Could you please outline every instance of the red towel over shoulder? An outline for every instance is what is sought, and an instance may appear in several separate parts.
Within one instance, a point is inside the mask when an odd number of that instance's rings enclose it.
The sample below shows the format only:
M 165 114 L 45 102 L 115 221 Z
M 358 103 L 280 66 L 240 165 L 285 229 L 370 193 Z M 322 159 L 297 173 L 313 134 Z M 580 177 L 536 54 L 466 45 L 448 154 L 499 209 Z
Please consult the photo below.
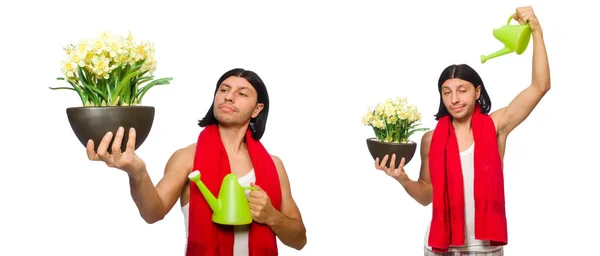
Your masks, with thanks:
M 207 202 L 195 184 L 191 183 L 190 190 L 188 237 L 186 256 L 233 256 L 234 235 L 232 226 L 220 225 L 212 222 L 212 211 Z M 231 172 L 227 153 L 222 143 L 217 125 L 209 125 L 203 129 L 198 138 L 194 162 L 194 170 L 199 170 L 201 174 L 201 180 L 216 197 L 220 189 L 223 178 Z M 281 192 L 278 173 L 275 164 L 270 155 L 259 141 L 254 140 L 249 129 L 245 136 L 256 179 L 256 184 L 262 188 L 268 195 L 275 209 L 280 210 L 281 200 Z M 249 256 L 273 256 L 278 254 L 276 237 L 268 226 L 252 222 L 249 231 Z
M 446 252 L 450 246 L 459 246 L 465 244 L 465 208 L 462 170 L 457 140 L 450 115 L 439 119 L 432 138 L 429 155 L 429 167 L 433 193 L 432 218 L 428 243 L 435 252 Z M 505 212 L 505 201 L 502 163 L 499 152 L 495 127 L 493 121 L 489 115 L 481 113 L 480 107 L 477 103 L 472 119 L 472 130 L 475 144 L 474 153 L 474 172 L 475 238 L 479 240 L 489 240 L 492 246 L 507 245 L 507 222 Z

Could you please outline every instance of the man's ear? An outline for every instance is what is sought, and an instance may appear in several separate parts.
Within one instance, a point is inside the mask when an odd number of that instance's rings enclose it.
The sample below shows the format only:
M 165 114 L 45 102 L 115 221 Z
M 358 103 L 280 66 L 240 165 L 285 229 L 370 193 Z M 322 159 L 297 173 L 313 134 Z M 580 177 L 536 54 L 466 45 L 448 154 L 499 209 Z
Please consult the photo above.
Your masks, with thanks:
M 262 103 L 258 103 L 252 115 L 252 118 L 256 118 L 262 110 L 264 108 L 264 104 Z
M 476 99 L 479 100 L 481 91 L 481 85 L 478 85 L 476 88 Z

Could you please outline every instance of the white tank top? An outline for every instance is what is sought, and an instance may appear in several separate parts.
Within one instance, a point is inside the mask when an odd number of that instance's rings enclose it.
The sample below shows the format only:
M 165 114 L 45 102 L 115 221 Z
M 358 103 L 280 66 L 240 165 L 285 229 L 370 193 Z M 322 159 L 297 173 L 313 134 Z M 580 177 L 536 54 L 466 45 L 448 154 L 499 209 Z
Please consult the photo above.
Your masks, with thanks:
M 499 247 L 489 246 L 489 241 L 479 240 L 475 239 L 474 230 L 474 195 L 473 191 L 474 181 L 474 143 L 469 148 L 464 151 L 460 152 L 461 164 L 463 177 L 465 204 L 465 246 L 451 247 L 450 246 L 449 251 L 454 252 L 463 252 L 467 251 L 472 252 L 480 252 L 493 251 Z M 430 224 L 429 224 L 426 231 L 425 240 L 425 246 L 430 249 L 432 248 L 428 246 L 428 240 L 430 228 Z
M 248 249 L 248 243 L 249 225 L 235 225 L 234 228 L 234 256 L 246 256 L 249 254 Z M 237 179 L 241 186 L 250 186 L 250 183 L 256 181 L 254 170 L 253 168 L 249 173 Z M 181 208 L 184 216 L 186 235 L 186 244 L 187 242 L 188 225 L 189 207 L 189 202 Z M 247 197 L 250 191 L 246 189 L 246 195 Z

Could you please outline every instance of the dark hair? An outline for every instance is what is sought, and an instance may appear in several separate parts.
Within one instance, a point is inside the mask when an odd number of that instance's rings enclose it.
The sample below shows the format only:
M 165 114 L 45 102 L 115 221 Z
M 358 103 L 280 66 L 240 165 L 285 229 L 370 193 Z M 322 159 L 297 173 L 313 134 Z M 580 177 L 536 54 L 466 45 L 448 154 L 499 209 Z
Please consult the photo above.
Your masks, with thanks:
M 442 95 L 441 91 L 442 85 L 445 81 L 449 79 L 458 78 L 472 83 L 474 87 L 481 86 L 480 96 L 476 103 L 479 103 L 482 113 L 486 114 L 490 112 L 491 106 L 491 101 L 489 96 L 486 90 L 483 82 L 481 78 L 477 72 L 472 68 L 466 64 L 451 65 L 444 69 L 441 74 L 438 81 L 438 89 L 440 96 L 440 101 L 438 113 L 435 116 L 437 120 L 445 116 L 450 115 L 446 107 L 443 102 Z
M 232 76 L 244 78 L 252 85 L 257 92 L 257 103 L 261 103 L 265 105 L 256 118 L 251 118 L 250 125 L 252 136 L 255 140 L 260 140 L 262 137 L 265 131 L 269 108 L 269 99 L 266 87 L 262 80 L 255 72 L 238 68 L 227 71 L 221 76 L 217 83 L 214 94 L 216 94 L 219 87 L 224 80 Z M 202 127 L 219 123 L 214 115 L 214 96 L 213 101 L 204 118 L 200 119 L 198 125 Z

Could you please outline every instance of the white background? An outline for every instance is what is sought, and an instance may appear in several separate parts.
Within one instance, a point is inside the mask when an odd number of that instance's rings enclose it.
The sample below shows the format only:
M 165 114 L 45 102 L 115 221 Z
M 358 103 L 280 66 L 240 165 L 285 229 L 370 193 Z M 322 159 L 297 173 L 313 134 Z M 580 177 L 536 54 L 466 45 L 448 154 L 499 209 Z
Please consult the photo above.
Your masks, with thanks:
M 506 255 L 525 255 L 529 252 L 575 255 L 596 249 L 598 224 L 598 194 L 598 135 L 594 124 L 598 109 L 598 40 L 592 38 L 600 23 L 591 2 L 565 1 L 446 1 L 405 4 L 370 0 L 359 3 L 323 1 L 289 3 L 257 1 L 206 3 L 131 1 L 3 1 L 0 8 L 2 91 L 0 100 L 2 143 L 0 181 L 0 255 L 184 255 L 185 229 L 179 202 L 163 220 L 150 226 L 143 221 L 129 194 L 127 174 L 87 160 L 84 149 L 69 126 L 64 109 L 81 104 L 73 91 L 50 91 L 49 86 L 63 85 L 54 79 L 61 75 L 59 62 L 64 58 L 62 47 L 107 30 L 125 35 L 130 29 L 137 39 L 156 43 L 157 77 L 174 76 L 173 84 L 152 89 L 143 100 L 157 109 L 151 134 L 137 153 L 146 161 L 153 182 L 160 180 L 166 161 L 174 151 L 196 141 L 200 128 L 196 125 L 211 103 L 213 90 L 220 74 L 236 66 L 256 71 L 264 80 L 270 93 L 271 107 L 264 143 L 268 150 L 283 160 L 291 180 L 293 194 L 301 210 L 307 230 L 308 244 L 300 253 L 280 245 L 280 255 L 422 255 L 425 229 L 431 215 L 431 206 L 423 207 L 409 197 L 399 184 L 375 169 L 364 140 L 374 134 L 360 122 L 365 108 L 389 97 L 404 96 L 419 106 L 425 127 L 434 128 L 438 99 L 436 84 L 441 70 L 452 63 L 468 63 L 482 75 L 492 99 L 492 111 L 504 106 L 530 83 L 532 43 L 522 56 L 511 54 L 481 64 L 478 56 L 498 50 L 503 46 L 492 35 L 492 29 L 503 26 L 516 7 L 532 4 L 542 25 L 550 60 L 552 88 L 528 119 L 509 136 L 505 161 L 505 177 L 509 232 Z M 405 168 L 410 177 L 416 180 L 419 168 L 417 159 Z M 422 132 L 411 138 L 419 143 Z

